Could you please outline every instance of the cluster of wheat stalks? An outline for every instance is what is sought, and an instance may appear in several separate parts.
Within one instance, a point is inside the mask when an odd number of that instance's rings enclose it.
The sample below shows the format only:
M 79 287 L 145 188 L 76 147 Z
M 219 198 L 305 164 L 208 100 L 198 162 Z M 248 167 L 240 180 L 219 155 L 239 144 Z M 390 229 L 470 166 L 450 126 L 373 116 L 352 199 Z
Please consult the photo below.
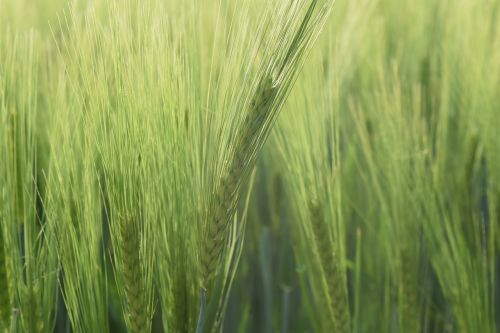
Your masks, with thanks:
M 0 332 L 469 332 L 496 332 L 500 326 L 499 306 L 500 232 L 500 146 L 496 135 L 500 121 L 500 1 L 380 0 L 234 0 L 200 1 L 0 0 Z

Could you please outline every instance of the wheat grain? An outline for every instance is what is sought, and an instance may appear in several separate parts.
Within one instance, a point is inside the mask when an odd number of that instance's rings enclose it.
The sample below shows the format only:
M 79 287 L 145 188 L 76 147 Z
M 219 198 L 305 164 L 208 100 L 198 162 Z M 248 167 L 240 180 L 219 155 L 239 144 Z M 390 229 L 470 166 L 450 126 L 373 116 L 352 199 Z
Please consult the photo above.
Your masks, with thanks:
M 310 218 L 316 244 L 322 267 L 327 283 L 329 301 L 333 314 L 333 324 L 334 332 L 342 333 L 346 333 L 350 332 L 350 321 L 349 304 L 347 294 L 346 279 L 336 249 L 326 225 L 326 223 L 321 206 L 316 200 L 311 200 L 309 204 Z

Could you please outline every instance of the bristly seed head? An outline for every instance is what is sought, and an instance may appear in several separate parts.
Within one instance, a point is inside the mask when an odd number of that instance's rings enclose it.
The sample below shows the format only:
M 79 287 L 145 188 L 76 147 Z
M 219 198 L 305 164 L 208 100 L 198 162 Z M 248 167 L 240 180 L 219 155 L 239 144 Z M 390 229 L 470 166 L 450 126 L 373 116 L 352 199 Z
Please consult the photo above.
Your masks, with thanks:
M 309 201 L 309 211 L 311 224 L 313 231 L 314 237 L 328 289 L 328 302 L 333 314 L 333 322 L 329 324 L 333 325 L 334 332 L 345 333 L 350 332 L 350 319 L 346 281 L 345 273 L 337 253 L 335 243 L 333 242 L 326 223 L 329 222 L 325 219 L 321 204 L 315 199 Z
M 226 160 L 224 172 L 217 182 L 216 187 L 211 199 L 207 218 L 206 233 L 201 257 L 202 285 L 207 290 L 216 273 L 218 261 L 222 253 L 227 234 L 228 225 L 233 217 L 238 203 L 239 188 L 245 180 L 249 170 L 254 166 L 255 158 L 252 153 L 259 135 L 267 119 L 274 100 L 276 89 L 271 78 L 266 77 L 259 86 L 241 125 L 231 152 L 231 156 Z

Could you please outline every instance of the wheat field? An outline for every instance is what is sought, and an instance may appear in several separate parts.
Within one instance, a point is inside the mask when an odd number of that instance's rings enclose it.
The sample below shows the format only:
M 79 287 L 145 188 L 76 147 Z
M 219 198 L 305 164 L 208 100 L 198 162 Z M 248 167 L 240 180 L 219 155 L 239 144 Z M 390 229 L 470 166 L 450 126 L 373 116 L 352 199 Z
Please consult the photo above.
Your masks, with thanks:
M 500 209 L 500 0 L 0 0 L 0 333 L 215 332 L 254 333 L 379 333 L 500 333 Z

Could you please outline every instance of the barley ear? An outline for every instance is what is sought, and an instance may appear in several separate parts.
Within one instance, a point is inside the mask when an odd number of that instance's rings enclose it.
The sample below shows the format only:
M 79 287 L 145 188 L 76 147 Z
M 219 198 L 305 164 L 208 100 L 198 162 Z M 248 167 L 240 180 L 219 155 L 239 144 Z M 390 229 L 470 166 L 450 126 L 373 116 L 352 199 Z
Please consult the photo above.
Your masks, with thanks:
M 409 332 L 420 332 L 419 322 L 418 305 L 419 301 L 417 291 L 417 271 L 413 265 L 412 259 L 414 257 L 408 248 L 403 248 L 400 252 L 399 260 L 400 274 L 400 290 L 402 315 L 403 327 Z
M 321 205 L 315 200 L 311 200 L 309 204 L 309 208 L 311 224 L 314 233 L 314 237 L 327 285 L 329 302 L 333 315 L 333 324 L 334 332 L 343 333 L 349 333 L 351 329 L 349 307 L 345 274 L 344 270 L 337 252 L 337 248 L 332 240 L 330 233 L 326 225 L 327 221 L 325 220 Z
M 126 319 L 128 330 L 132 333 L 141 333 L 149 331 L 149 319 L 147 313 L 146 282 L 142 273 L 139 250 L 140 248 L 140 234 L 134 223 L 134 219 L 128 218 L 124 218 L 119 220 L 119 229 L 120 237 L 119 241 L 121 269 L 123 279 L 126 304 Z
M 11 305 L 10 292 L 8 275 L 7 258 L 6 259 L 5 245 L 2 226 L 0 226 L 0 322 L 6 327 L 10 327 Z
M 41 300 L 39 296 L 41 291 L 40 285 L 41 284 L 35 281 L 29 285 L 25 286 L 21 289 L 23 294 L 21 300 L 21 313 L 22 323 L 26 332 L 40 333 L 45 331 L 45 324 L 42 318 L 42 309 Z
M 220 257 L 227 237 L 228 224 L 232 221 L 238 202 L 239 190 L 242 184 L 246 179 L 255 162 L 255 145 L 264 124 L 275 95 L 275 89 L 269 79 L 265 79 L 257 90 L 238 132 L 234 144 L 230 150 L 230 156 L 225 162 L 223 173 L 216 184 L 215 191 L 210 200 L 210 206 L 206 220 L 206 230 L 201 255 L 202 287 L 208 292 L 216 274 Z

